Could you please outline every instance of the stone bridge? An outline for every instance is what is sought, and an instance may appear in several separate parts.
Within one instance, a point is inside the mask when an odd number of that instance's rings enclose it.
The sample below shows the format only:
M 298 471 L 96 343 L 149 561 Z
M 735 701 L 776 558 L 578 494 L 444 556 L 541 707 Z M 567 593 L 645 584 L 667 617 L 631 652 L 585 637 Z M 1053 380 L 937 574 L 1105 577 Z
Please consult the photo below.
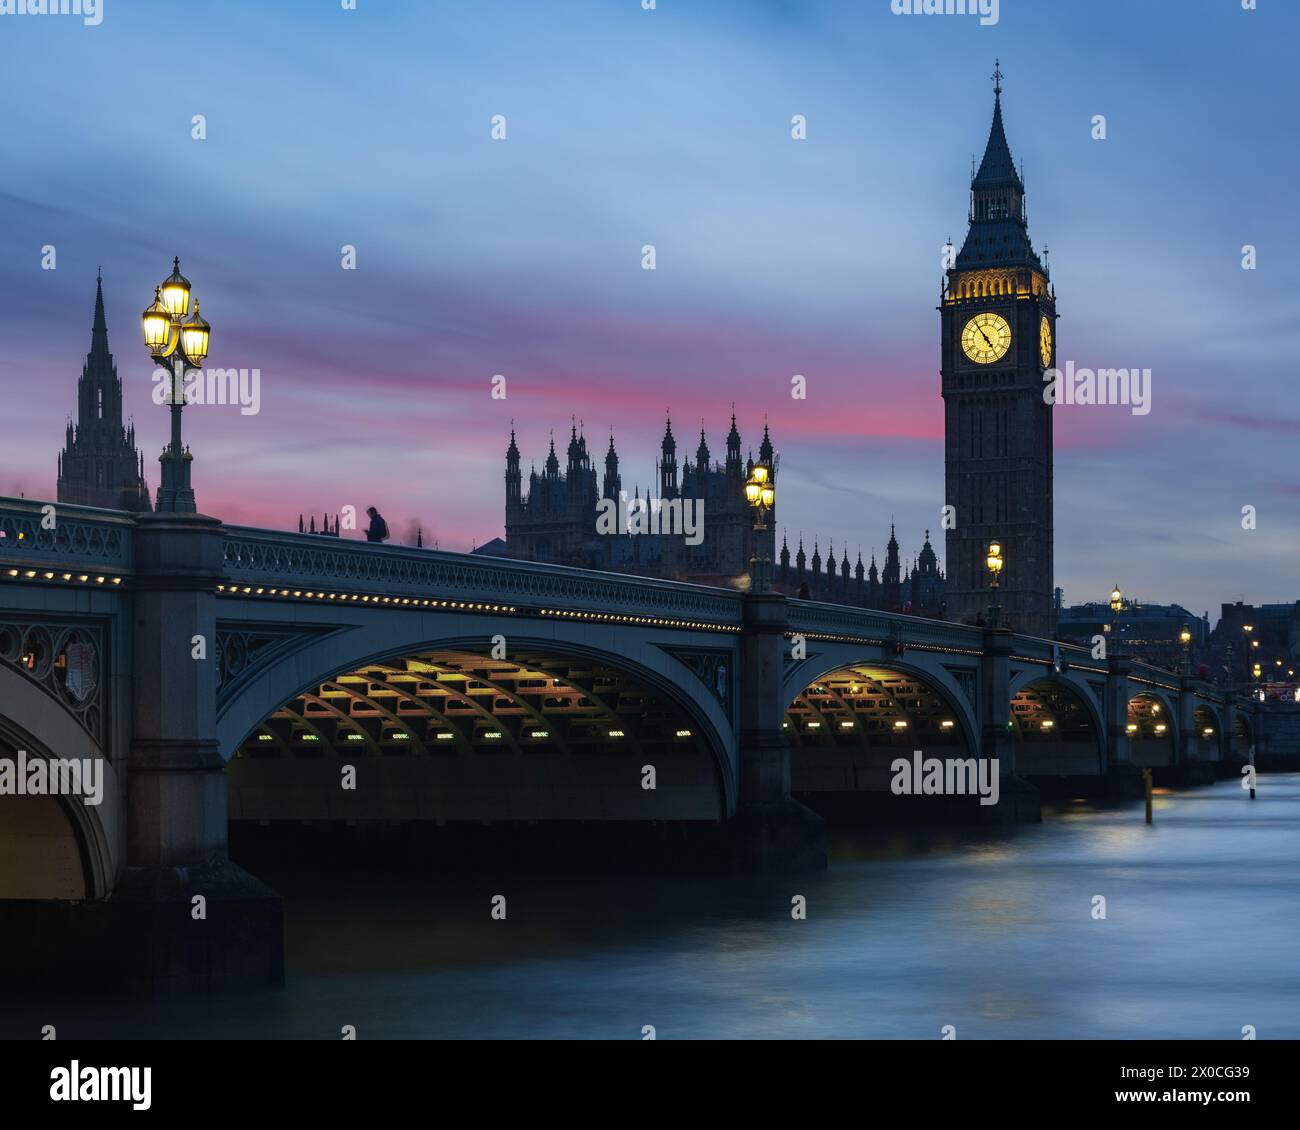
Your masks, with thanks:
M 203 888 L 237 903 L 264 897 L 225 858 L 230 822 L 685 822 L 714 825 L 733 839 L 739 866 L 763 868 L 824 860 L 820 820 L 808 809 L 858 796 L 889 806 L 892 760 L 912 754 L 998 758 L 1002 784 L 997 810 L 971 808 L 979 818 L 1037 819 L 1037 783 L 1128 790 L 1141 766 L 1184 780 L 1230 771 L 1253 751 L 1255 706 L 1196 679 L 1014 633 L 759 594 L 507 560 L 231 526 L 196 514 L 132 514 L 0 498 L 0 759 L 83 759 L 103 771 L 103 802 L 92 806 L 77 797 L 0 796 L 0 900 L 165 903 Z

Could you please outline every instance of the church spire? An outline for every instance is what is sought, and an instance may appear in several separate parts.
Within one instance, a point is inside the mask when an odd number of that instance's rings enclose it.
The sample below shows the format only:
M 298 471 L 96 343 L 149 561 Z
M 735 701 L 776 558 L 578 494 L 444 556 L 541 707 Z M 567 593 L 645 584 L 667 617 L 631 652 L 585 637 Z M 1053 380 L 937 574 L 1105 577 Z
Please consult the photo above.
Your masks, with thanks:
M 134 445 L 134 428 L 123 427 L 123 391 L 109 347 L 101 271 L 97 270 L 95 303 L 92 321 L 92 340 L 77 387 L 78 403 L 76 426 L 67 428 L 65 449 L 60 458 L 57 501 L 115 509 L 146 511 L 151 508 L 141 468 L 139 452 Z
M 95 304 L 92 328 L 92 340 L 90 354 L 91 360 L 103 360 L 111 364 L 104 307 L 102 287 L 102 270 L 98 270 L 97 275 L 97 283 Z

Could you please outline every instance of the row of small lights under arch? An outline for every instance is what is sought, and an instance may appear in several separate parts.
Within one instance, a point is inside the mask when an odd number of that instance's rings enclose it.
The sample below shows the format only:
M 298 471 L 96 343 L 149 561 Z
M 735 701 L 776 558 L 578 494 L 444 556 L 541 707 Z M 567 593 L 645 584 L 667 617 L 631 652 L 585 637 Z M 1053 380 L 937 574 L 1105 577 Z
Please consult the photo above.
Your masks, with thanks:
M 4 574 L 10 578 L 23 579 L 38 579 L 47 581 L 60 580 L 68 583 L 93 584 L 105 584 L 120 585 L 124 579 L 120 576 L 116 576 L 33 570 L 20 570 L 16 568 L 10 568 Z
M 217 592 L 228 595 L 243 595 L 268 596 L 295 599 L 313 599 L 340 602 L 354 602 L 419 607 L 438 607 L 478 611 L 513 613 L 519 611 L 514 606 L 420 598 L 399 597 L 268 587 L 227 585 L 218 584 Z
M 742 629 L 737 625 L 733 625 L 621 614 L 571 610 L 539 609 L 539 615 L 606 622 L 678 627 L 734 633 L 738 633 Z
M 410 741 L 413 735 L 408 731 L 396 730 L 380 738 L 380 742 L 393 741 Z M 291 741 L 318 742 L 322 740 L 318 734 L 301 732 L 292 737 Z M 504 736 L 502 730 L 490 730 L 474 736 L 489 741 L 501 740 Z M 550 730 L 532 730 L 527 736 L 532 740 L 541 741 L 550 739 Z M 343 735 L 345 741 L 366 741 L 367 735 L 354 731 L 350 731 Z M 457 735 L 451 731 L 439 731 L 433 736 L 440 741 L 453 741 Z M 676 740 L 685 740 L 693 737 L 693 731 L 689 729 L 676 729 L 674 736 Z M 607 738 L 616 740 L 624 738 L 627 732 L 620 729 L 611 729 L 607 731 Z M 258 742 L 270 742 L 275 740 L 274 735 L 263 731 L 257 734 Z
M 893 729 L 901 731 L 909 728 L 909 723 L 905 720 L 894 720 Z M 855 728 L 857 721 L 842 720 L 839 724 L 839 729 L 846 730 Z M 953 720 L 942 720 L 939 726 L 945 731 L 952 731 L 955 727 Z M 1039 724 L 1042 730 L 1049 731 L 1055 728 L 1055 722 L 1051 720 L 1044 720 Z M 814 720 L 805 724 L 805 730 L 816 730 L 822 728 L 822 723 Z M 1168 727 L 1163 723 L 1159 723 L 1154 726 L 1154 733 L 1161 735 L 1166 734 Z M 1137 723 L 1128 723 L 1125 730 L 1131 734 L 1139 730 Z M 1205 727 L 1202 731 L 1203 736 L 1212 737 L 1215 731 L 1213 727 Z M 783 722 L 783 728 L 789 729 L 789 722 Z
M 856 720 L 840 720 L 838 729 L 847 730 L 854 729 L 857 724 Z M 908 729 L 910 724 L 907 720 L 898 719 L 893 722 L 893 729 L 900 731 Z M 956 724 L 953 720 L 941 720 L 940 727 L 943 731 L 950 732 L 955 728 Z M 805 723 L 804 730 L 817 730 L 822 728 L 822 722 L 814 720 Z M 784 721 L 782 725 L 784 729 L 790 728 L 790 724 Z M 1052 722 L 1044 723 L 1045 728 L 1051 728 Z
M 244 585 L 218 584 L 217 590 L 220 594 L 262 596 L 295 599 L 309 599 L 432 608 L 436 607 L 462 610 L 512 614 L 521 613 L 517 606 L 420 598 L 398 597 Z M 579 619 L 592 621 L 674 627 L 735 633 L 740 631 L 740 626 L 664 618 L 575 610 L 541 608 L 536 613 L 542 616 Z
M 823 642 L 834 642 L 886 647 L 894 646 L 897 641 L 858 636 L 810 632 L 787 632 L 786 636 L 802 635 L 805 639 Z M 920 651 L 929 651 L 947 654 L 975 656 L 983 656 L 982 650 L 920 643 L 905 643 L 907 650 Z

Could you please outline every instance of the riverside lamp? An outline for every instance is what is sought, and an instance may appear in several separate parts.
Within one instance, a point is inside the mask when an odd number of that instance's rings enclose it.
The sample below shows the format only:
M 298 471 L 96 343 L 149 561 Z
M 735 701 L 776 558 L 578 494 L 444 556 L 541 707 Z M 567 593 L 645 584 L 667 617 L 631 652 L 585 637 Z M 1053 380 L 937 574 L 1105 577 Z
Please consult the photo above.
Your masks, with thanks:
M 770 468 L 762 462 L 753 465 L 750 477 L 745 484 L 745 497 L 754 513 L 754 550 L 750 560 L 751 592 L 767 592 L 771 586 L 771 559 L 761 549 L 761 535 L 767 532 L 766 516 L 774 506 L 774 485 Z
M 1000 543 L 995 541 L 989 544 L 986 559 L 986 567 L 990 576 L 990 593 L 989 626 L 995 628 L 999 627 L 1000 609 L 998 602 L 998 591 L 1000 574 L 1004 566 L 1004 560 Z
M 1118 618 L 1125 609 L 1124 597 L 1117 582 L 1110 595 L 1109 605 L 1113 615 L 1111 624 L 1112 646 L 1112 654 L 1117 656 L 1119 652 L 1119 645 Z
M 146 346 L 154 362 L 169 373 L 168 403 L 171 415 L 171 438 L 161 457 L 161 479 L 157 493 L 156 510 L 160 512 L 196 512 L 196 506 L 190 479 L 192 456 L 182 443 L 181 413 L 185 402 L 184 384 L 187 372 L 199 370 L 208 353 L 211 326 L 200 316 L 197 298 L 191 311 L 191 284 L 180 272 L 179 259 L 175 257 L 173 273 L 155 289 L 155 299 L 142 315 L 143 334 Z

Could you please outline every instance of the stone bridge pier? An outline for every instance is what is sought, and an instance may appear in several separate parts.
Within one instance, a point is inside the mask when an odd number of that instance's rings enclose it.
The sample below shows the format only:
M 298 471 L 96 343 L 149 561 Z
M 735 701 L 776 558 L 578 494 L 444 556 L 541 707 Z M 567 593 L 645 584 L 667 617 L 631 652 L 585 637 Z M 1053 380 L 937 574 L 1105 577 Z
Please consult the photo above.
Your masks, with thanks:
M 1015 741 L 1011 732 L 1010 687 L 1010 658 L 1013 652 L 1013 633 L 1007 629 L 989 628 L 983 633 L 983 651 L 980 661 L 982 691 L 980 705 L 981 724 L 980 739 L 980 756 L 987 760 L 996 760 L 999 768 L 999 798 L 991 813 L 982 818 L 991 822 L 1015 823 L 1036 822 L 1041 819 L 1038 790 L 1017 773 Z
M 741 687 L 739 748 L 740 792 L 736 826 L 739 852 L 738 861 L 750 870 L 826 867 L 827 858 L 823 819 L 791 796 L 790 746 L 783 728 L 787 704 L 783 693 L 785 639 L 788 623 L 788 603 L 783 595 L 774 594 L 749 594 L 744 597 L 741 648 Z
M 283 981 L 282 907 L 278 894 L 228 860 L 227 781 L 216 733 L 217 639 L 216 591 L 222 572 L 224 530 L 218 520 L 199 515 L 160 513 L 138 517 L 134 540 L 136 586 L 133 599 L 131 729 L 126 778 L 126 867 L 108 903 L 89 905 L 91 914 L 105 919 L 102 932 L 108 953 L 122 970 L 134 971 L 141 984 L 163 994 L 238 984 L 273 984 Z
M 1129 658 L 1111 655 L 1107 661 L 1108 671 L 1105 687 L 1106 763 L 1106 777 L 1108 792 L 1117 797 L 1137 797 L 1145 794 L 1140 768 L 1132 760 L 1131 740 L 1128 729 L 1129 705 L 1134 693 L 1134 686 L 1131 680 L 1133 664 Z
M 275 984 L 283 981 L 283 926 L 278 894 L 230 862 L 227 850 L 225 763 L 216 745 L 216 591 L 222 568 L 222 523 L 200 515 L 148 514 L 137 518 L 134 534 L 134 590 L 130 600 L 130 666 L 122 680 L 129 688 L 130 740 L 125 760 L 125 862 L 108 899 L 61 907 L 41 902 L 9 905 L 11 912 L 30 911 L 30 918 L 17 918 L 28 944 L 33 931 L 44 960 L 59 968 L 68 987 L 100 989 L 105 981 L 125 990 L 165 995 L 245 984 Z

